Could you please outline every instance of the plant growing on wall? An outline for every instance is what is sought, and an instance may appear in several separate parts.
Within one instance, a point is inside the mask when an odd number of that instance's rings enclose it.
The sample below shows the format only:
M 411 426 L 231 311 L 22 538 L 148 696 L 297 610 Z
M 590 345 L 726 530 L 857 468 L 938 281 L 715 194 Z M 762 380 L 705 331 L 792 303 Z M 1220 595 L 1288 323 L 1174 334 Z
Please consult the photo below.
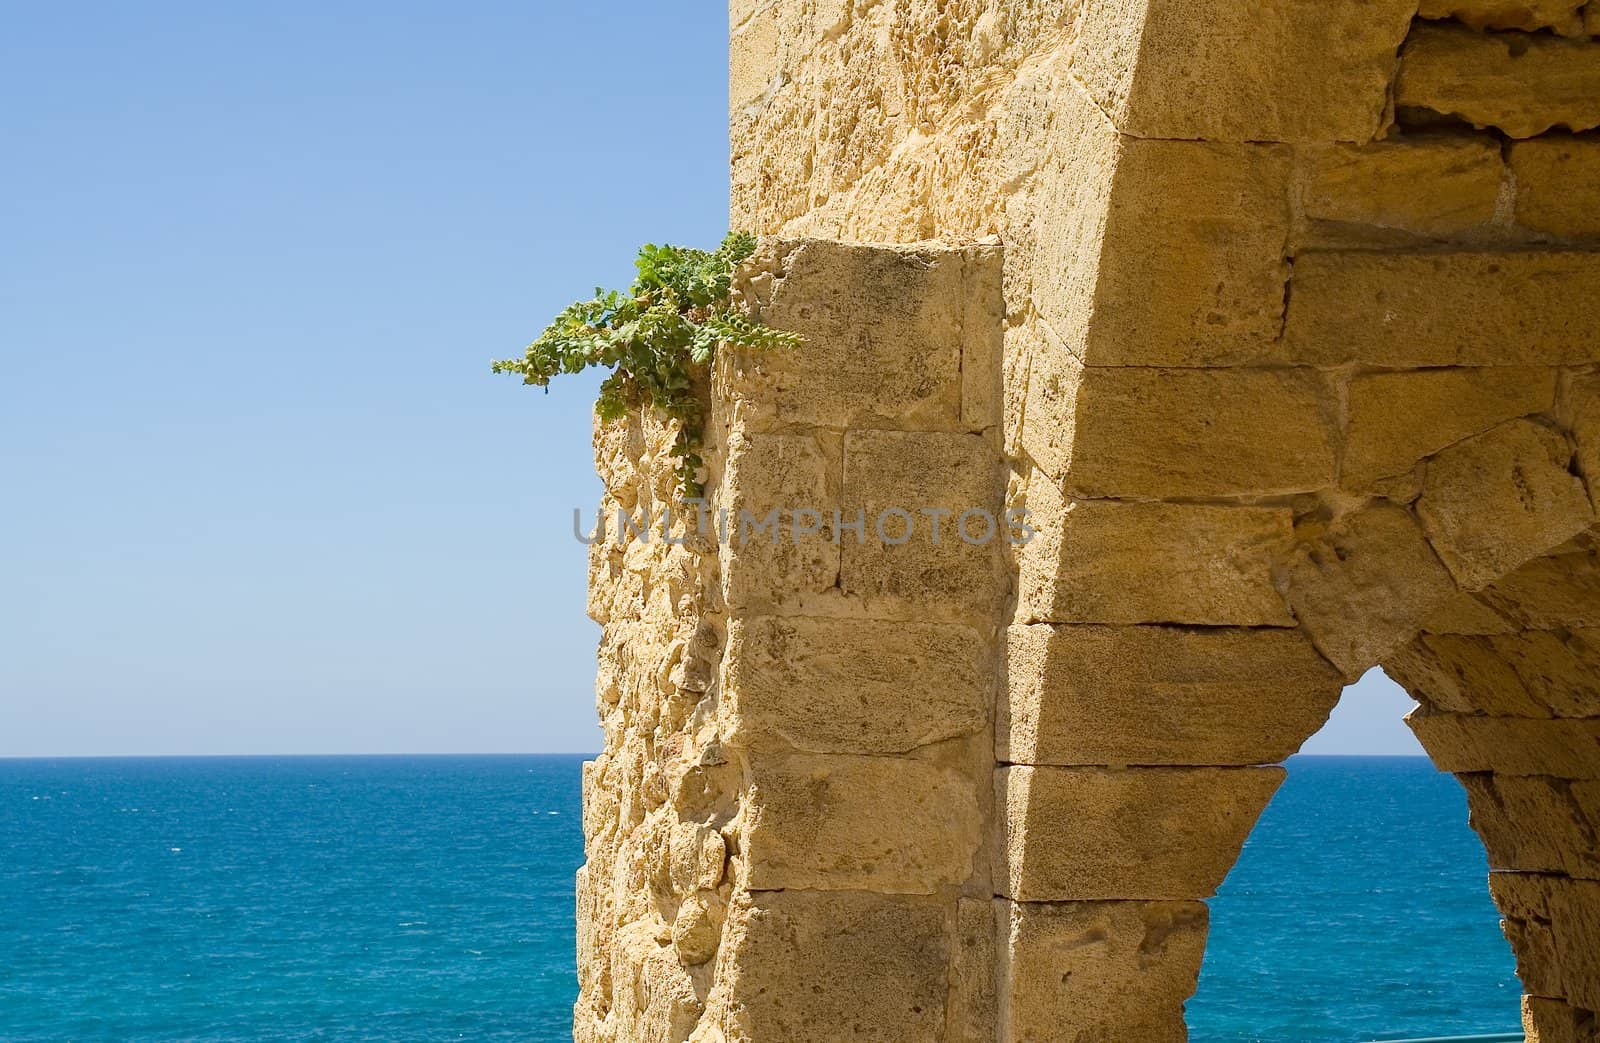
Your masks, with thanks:
M 612 370 L 602 384 L 595 410 L 602 420 L 620 419 L 631 408 L 649 407 L 679 424 L 672 452 L 677 459 L 676 474 L 685 496 L 699 496 L 704 406 L 694 389 L 693 369 L 710 363 L 719 344 L 753 348 L 788 348 L 800 343 L 798 335 L 756 323 L 733 308 L 729 297 L 734 269 L 755 251 L 756 238 L 748 233 L 729 233 L 716 251 L 645 244 L 636 258 L 637 275 L 628 292 L 597 290 L 593 298 L 568 305 L 526 350 L 523 358 L 492 362 L 494 372 L 522 374 L 523 383 L 547 388 L 552 377 L 602 365 Z

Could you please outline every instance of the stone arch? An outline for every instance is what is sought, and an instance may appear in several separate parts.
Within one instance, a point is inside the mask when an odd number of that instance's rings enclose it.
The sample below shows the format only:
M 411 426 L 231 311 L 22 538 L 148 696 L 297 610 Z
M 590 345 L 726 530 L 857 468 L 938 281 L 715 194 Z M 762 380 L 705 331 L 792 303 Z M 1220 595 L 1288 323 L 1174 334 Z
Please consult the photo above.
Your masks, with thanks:
M 734 0 L 730 104 L 734 225 L 775 237 L 741 289 L 749 306 L 808 337 L 803 356 L 721 363 L 713 384 L 712 483 L 721 506 L 942 504 L 1032 511 L 1037 538 L 1006 553 L 968 555 L 948 546 L 592 549 L 608 751 L 585 774 L 589 861 L 580 878 L 580 997 L 579 1040 L 1177 1041 L 1201 960 L 1209 897 L 1282 775 L 1277 765 L 1322 723 L 1345 683 L 1380 662 L 1422 703 L 1411 723 L 1439 765 L 1464 778 L 1527 989 L 1530 1034 L 1551 1043 L 1594 1038 L 1600 935 L 1596 872 L 1595 487 L 1600 464 L 1600 145 L 1600 3 L 1464 0 L 1201 0 Z M 600 431 L 600 463 L 617 502 L 656 501 L 669 492 L 658 440 Z

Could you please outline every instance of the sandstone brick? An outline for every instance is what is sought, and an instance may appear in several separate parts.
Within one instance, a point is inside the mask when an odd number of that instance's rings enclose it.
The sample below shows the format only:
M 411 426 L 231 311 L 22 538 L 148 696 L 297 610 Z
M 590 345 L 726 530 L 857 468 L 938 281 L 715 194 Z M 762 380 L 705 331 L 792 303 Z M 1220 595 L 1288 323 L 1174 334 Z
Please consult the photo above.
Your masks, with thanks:
M 1579 1009 L 1559 1000 L 1524 995 L 1522 1003 L 1523 1027 L 1528 1043 L 1600 1043 L 1600 1024 L 1597 1020 L 1595 1012 Z
M 997 923 L 1002 941 L 999 1038 L 1002 1043 L 1057 1043 L 1063 1039 L 1118 1043 L 1184 1043 L 1183 1004 L 1196 988 L 1208 924 L 1207 906 L 1199 902 L 1079 902 L 1056 904 L 1024 904 L 999 900 L 995 902 Z
M 615 982 L 612 991 L 614 1015 L 621 1024 L 629 1025 L 639 1039 L 687 1039 L 705 1010 L 690 973 L 681 965 L 671 944 L 658 941 L 653 924 L 637 922 L 624 928 L 613 942 L 612 972 Z
M 1284 570 L 1288 601 L 1321 652 L 1352 680 L 1411 638 L 1430 613 L 1456 590 L 1449 574 L 1428 544 L 1415 520 L 1403 508 L 1378 503 L 1338 519 L 1324 532 L 1307 531 Z
M 996 771 L 997 799 L 1004 806 L 1005 895 L 1019 901 L 1204 898 L 1211 895 L 1232 866 L 1249 831 L 1284 777 L 1282 768 L 1185 768 L 1141 767 L 1124 769 L 1011 766 Z
M 1290 227 L 1289 191 L 1291 156 L 1287 149 L 1269 146 L 1127 139 L 1123 143 L 1107 201 L 1093 297 L 1093 314 L 1082 349 L 1082 360 L 1094 366 L 1225 366 L 1275 355 L 1289 267 L 1284 255 Z
M 754 609 L 781 604 L 802 610 L 838 584 L 840 549 L 824 534 L 794 538 L 797 508 L 823 511 L 838 502 L 837 467 L 817 440 L 808 436 L 765 433 L 746 435 L 737 432 L 729 439 L 721 505 L 728 511 L 728 537 L 720 541 L 722 593 L 729 607 Z M 776 510 L 777 526 L 760 532 L 756 526 Z
M 1513 418 L 1550 410 L 1555 400 L 1555 370 L 1541 367 L 1496 367 L 1492 368 L 1452 368 L 1358 375 L 1349 381 L 1347 401 L 1347 437 L 1340 478 L 1348 488 L 1365 488 L 1377 479 L 1410 470 L 1420 459 Z
M 1600 719 L 1551 719 L 1477 716 L 1461 714 L 1414 711 L 1405 718 L 1439 770 L 1452 773 L 1493 772 L 1498 776 L 1548 775 L 1574 779 L 1600 779 Z
M 1531 138 L 1558 126 L 1580 132 L 1600 125 L 1600 44 L 1536 33 L 1481 33 L 1464 26 L 1419 24 L 1407 38 L 1394 91 L 1397 107 L 1421 109 L 1459 118 L 1479 128 L 1493 127 L 1513 138 Z
M 996 972 L 997 968 L 996 927 L 992 898 L 973 899 L 963 898 L 957 902 L 956 942 L 952 960 L 947 1038 L 952 1043 L 993 1043 L 997 1016 Z
M 1284 509 L 1086 500 L 1063 506 L 1060 494 L 1048 478 L 1037 473 L 1028 485 L 1027 508 L 1037 535 L 1019 551 L 1019 620 L 1024 622 L 1149 623 L 1256 626 L 1288 626 L 1293 622 L 1271 578 L 1272 561 L 1289 547 L 1292 538 L 1289 512 Z
M 1593 684 L 1594 671 L 1600 670 L 1600 630 L 1573 630 L 1473 637 L 1426 634 L 1385 661 L 1385 668 L 1418 699 L 1437 709 L 1459 713 L 1522 717 L 1600 717 L 1600 693 Z
M 1082 765 L 1248 765 L 1282 761 L 1323 724 L 1343 688 L 1342 678 L 1298 631 L 1255 628 L 1112 627 L 1107 626 L 1013 626 L 1007 634 L 1008 683 L 1003 691 L 996 736 L 999 761 L 1027 764 Z
M 840 890 L 863 889 L 886 894 L 929 894 L 967 879 L 979 844 L 980 818 L 976 784 L 957 773 L 920 760 L 867 756 L 794 755 L 757 757 L 750 765 L 745 803 L 743 884 L 753 890 L 794 889 Z
M 1506 932 L 1517 958 L 1518 972 L 1530 994 L 1564 1000 L 1588 1011 L 1600 1008 L 1600 882 L 1570 880 L 1557 876 L 1504 872 L 1490 874 L 1490 889 L 1505 919 Z
M 1592 500 L 1600 509 L 1600 371 L 1573 376 L 1564 392 L 1564 405 L 1577 446 L 1577 460 L 1579 469 L 1585 479 Z
M 1600 140 L 1559 135 L 1550 135 L 1513 144 L 1509 152 L 1510 168 L 1516 184 L 1516 220 L 1523 227 L 1557 237 L 1578 239 L 1600 237 Z
M 1573 449 L 1564 436 L 1529 420 L 1512 420 L 1445 450 L 1428 461 L 1423 493 L 1416 508 L 1434 548 L 1464 588 L 1480 589 L 1587 529 L 1594 521 L 1594 512 L 1582 480 L 1571 473 Z
M 979 616 L 987 621 L 1007 591 L 1002 562 L 1009 530 L 1004 517 L 1004 489 L 998 452 L 992 442 L 980 435 L 854 431 L 845 436 L 843 505 L 848 518 L 865 517 L 865 539 L 841 532 L 841 588 L 848 597 L 861 599 L 870 609 L 918 617 Z M 929 510 L 943 510 L 937 541 Z M 902 511 L 904 515 L 885 515 L 885 511 Z
M 1600 542 L 1592 531 L 1564 544 L 1548 554 L 1529 562 L 1480 592 L 1479 597 L 1498 612 L 1528 628 L 1539 630 L 1600 627 Z
M 1521 30 L 1530 31 L 1548 29 L 1564 35 L 1578 35 L 1583 31 L 1580 10 L 1587 0 L 1422 0 L 1418 16 L 1428 19 L 1453 19 L 1478 30 Z
M 1472 825 L 1483 840 L 1492 868 L 1531 872 L 1561 873 L 1575 878 L 1600 879 L 1600 847 L 1595 844 L 1596 831 L 1600 828 L 1600 783 L 1576 784 L 1546 776 L 1506 776 L 1470 774 L 1459 777 L 1468 794 Z
M 977 732 L 988 723 L 993 662 L 988 643 L 975 629 L 960 625 L 798 617 L 759 617 L 730 621 L 722 688 L 727 740 L 734 745 L 764 749 L 788 747 L 813 753 L 900 753 L 940 741 Z
M 739 422 L 752 429 L 778 424 L 844 428 L 860 426 L 893 427 L 914 430 L 963 430 L 963 360 L 970 355 L 969 412 L 977 409 L 976 428 L 990 426 L 1003 313 L 999 278 L 1000 250 L 981 246 L 966 249 L 858 246 L 811 240 L 768 243 L 769 254 L 748 278 L 745 296 L 765 323 L 800 334 L 805 344 L 797 350 L 732 352 L 723 369 Z
M 729 1043 L 824 1039 L 862 1043 L 926 1043 L 943 1038 L 951 934 L 946 901 L 935 899 L 836 891 L 736 892 L 717 968 L 718 982 L 732 1000 L 721 1007 L 721 1027 Z
M 1121 131 L 1143 137 L 1243 141 L 1368 141 L 1381 129 L 1395 52 L 1407 33 L 1416 6 L 1392 0 L 1358 3 L 1296 4 L 1244 7 L 1226 0 L 1119 0 L 1086 7 L 1075 68 Z
M 1416 136 L 1364 145 L 1338 144 L 1306 148 L 1298 154 L 1297 183 L 1303 227 L 1297 236 L 1305 245 L 1329 245 L 1419 237 L 1433 239 L 1457 237 L 1489 224 L 1495 218 L 1503 171 L 1500 152 L 1493 141 L 1474 136 Z
M 1171 369 L 1136 367 L 1093 368 L 1083 370 L 1074 403 L 1074 436 L 1066 472 L 1052 475 L 1073 495 L 1083 497 L 1176 498 L 1282 494 L 1315 490 L 1333 484 L 1335 468 L 1332 428 L 1321 383 L 1314 374 L 1295 370 Z
M 1285 333 L 1289 354 L 1294 361 L 1329 366 L 1352 362 L 1391 367 L 1572 364 L 1593 360 L 1600 352 L 1590 332 L 1600 320 L 1600 255 L 1571 251 L 1504 253 L 1468 252 L 1435 253 L 1331 252 L 1304 253 L 1296 259 Z
M 1510 633 L 1520 628 L 1473 592 L 1460 591 L 1445 601 L 1423 621 L 1423 632 L 1438 634 L 1481 635 Z

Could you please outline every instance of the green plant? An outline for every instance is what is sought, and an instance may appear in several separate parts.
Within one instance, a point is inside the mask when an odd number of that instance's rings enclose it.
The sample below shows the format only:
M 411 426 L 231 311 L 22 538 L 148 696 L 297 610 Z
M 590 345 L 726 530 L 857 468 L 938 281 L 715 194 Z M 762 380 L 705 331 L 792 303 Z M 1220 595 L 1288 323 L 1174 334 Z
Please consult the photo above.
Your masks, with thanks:
M 676 475 L 686 497 L 703 494 L 696 475 L 701 465 L 704 407 L 695 390 L 695 368 L 709 364 L 719 343 L 752 348 L 792 347 L 800 342 L 798 335 L 756 323 L 730 305 L 730 288 L 735 267 L 754 253 L 757 241 L 749 233 L 729 233 L 716 251 L 646 244 L 635 261 L 638 275 L 627 293 L 597 289 L 593 298 L 568 305 L 526 350 L 523 358 L 492 362 L 494 372 L 522 374 L 524 384 L 546 387 L 556 374 L 580 372 L 592 366 L 607 366 L 612 372 L 602 383 L 595 411 L 604 420 L 620 419 L 630 408 L 649 406 L 680 425 L 671 452 L 677 459 Z

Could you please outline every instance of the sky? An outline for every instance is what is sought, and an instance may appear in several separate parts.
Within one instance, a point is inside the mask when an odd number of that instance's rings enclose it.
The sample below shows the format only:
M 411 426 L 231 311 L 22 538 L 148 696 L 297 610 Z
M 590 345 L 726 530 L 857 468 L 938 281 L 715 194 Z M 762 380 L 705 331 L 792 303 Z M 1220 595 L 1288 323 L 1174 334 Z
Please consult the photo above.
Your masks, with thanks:
M 727 225 L 726 18 L 723 4 L 595 0 L 585 4 L 33 4 L 9 8 L 0 62 L 0 504 L 0 756 L 457 752 L 592 752 L 600 747 L 591 691 L 598 629 L 584 616 L 585 554 L 572 535 L 572 511 L 598 499 L 588 435 L 596 376 L 566 377 L 547 396 L 489 372 L 489 359 L 516 355 L 560 306 L 600 285 L 625 285 L 640 241 L 715 245 Z M 1377 673 L 1353 688 L 1308 752 L 1417 753 L 1399 718 L 1411 702 Z

